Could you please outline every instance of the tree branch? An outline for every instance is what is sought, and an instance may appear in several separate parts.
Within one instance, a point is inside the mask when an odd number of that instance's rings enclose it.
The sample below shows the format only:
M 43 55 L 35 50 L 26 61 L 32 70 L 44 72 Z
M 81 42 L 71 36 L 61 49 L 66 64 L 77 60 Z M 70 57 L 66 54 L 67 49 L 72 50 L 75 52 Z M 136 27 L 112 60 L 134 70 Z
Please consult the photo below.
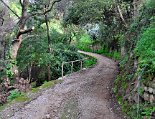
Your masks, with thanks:
M 28 35 L 28 36 L 23 38 L 23 40 L 30 38 L 32 38 L 40 35 Z
M 22 7 L 23 5 L 22 0 L 19 0 L 19 2 L 21 5 Z
M 117 5 L 117 8 L 120 16 L 126 27 L 128 26 L 124 18 L 121 10 L 119 5 Z
M 39 12 L 28 15 L 27 18 L 28 19 L 33 16 L 40 15 L 44 15 L 51 11 L 52 10 L 54 5 L 62 0 L 55 0 L 52 4 L 49 9 L 43 12 Z
M 12 13 L 17 17 L 18 17 L 19 20 L 20 18 L 15 11 L 14 11 L 2 0 L 0 0 Z
M 30 28 L 30 29 L 23 30 L 18 32 L 17 37 L 16 35 L 17 40 L 20 36 L 20 35 L 28 33 L 34 30 L 34 28 Z

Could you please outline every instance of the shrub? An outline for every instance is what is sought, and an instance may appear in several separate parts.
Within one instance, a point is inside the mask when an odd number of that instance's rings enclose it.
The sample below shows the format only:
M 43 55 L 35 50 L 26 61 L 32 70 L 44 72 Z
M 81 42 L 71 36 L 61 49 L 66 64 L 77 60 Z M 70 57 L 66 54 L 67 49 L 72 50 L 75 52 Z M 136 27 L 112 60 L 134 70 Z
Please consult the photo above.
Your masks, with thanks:
M 61 74 L 61 66 L 62 62 L 71 61 L 77 60 L 82 58 L 82 57 L 79 52 L 78 54 L 76 47 L 61 43 L 56 43 L 51 45 L 52 53 L 48 53 L 48 46 L 44 39 L 40 39 L 34 40 L 35 39 L 31 39 L 29 40 L 25 40 L 22 45 L 20 49 L 18 54 L 17 63 L 21 72 L 22 77 L 27 78 L 28 76 L 27 68 L 30 67 L 30 62 L 32 66 L 32 71 L 31 77 L 34 79 L 32 80 L 37 82 L 37 85 L 40 85 L 46 80 L 47 76 L 47 70 L 48 64 L 50 64 L 52 75 L 51 79 L 57 79 Z M 70 65 L 68 65 L 64 67 L 64 74 L 66 74 L 70 69 Z M 81 65 L 76 64 L 74 68 L 74 70 L 78 70 L 80 66 Z
M 10 92 L 10 96 L 8 96 L 8 100 L 11 101 L 20 96 L 22 94 L 17 90 L 13 90 L 11 91 Z
M 148 72 L 155 72 L 155 27 L 149 27 L 142 35 L 135 49 L 136 56 L 140 57 L 139 58 L 140 66 L 142 68 L 146 66 L 147 66 L 148 70 Z

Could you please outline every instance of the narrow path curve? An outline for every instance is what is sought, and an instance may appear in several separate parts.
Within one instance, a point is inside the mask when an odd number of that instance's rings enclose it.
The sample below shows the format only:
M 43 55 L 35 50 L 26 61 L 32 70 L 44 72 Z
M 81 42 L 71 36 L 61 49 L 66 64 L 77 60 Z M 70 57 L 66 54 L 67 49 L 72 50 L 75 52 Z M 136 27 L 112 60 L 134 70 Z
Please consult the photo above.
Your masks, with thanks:
M 114 79 L 117 73 L 117 67 L 116 63 L 112 60 L 103 56 L 97 54 L 80 51 L 78 52 L 97 58 L 97 63 L 94 67 L 90 69 L 84 70 L 71 74 L 71 75 L 64 78 L 64 82 L 55 86 L 55 87 L 47 90 L 43 92 L 43 94 L 36 99 L 27 104 L 21 109 L 14 113 L 14 115 L 8 118 L 9 117 L 2 117 L 5 119 L 122 119 L 122 118 L 121 114 L 115 113 L 114 110 L 116 110 L 114 104 L 113 105 L 110 91 L 111 93 L 111 86 Z

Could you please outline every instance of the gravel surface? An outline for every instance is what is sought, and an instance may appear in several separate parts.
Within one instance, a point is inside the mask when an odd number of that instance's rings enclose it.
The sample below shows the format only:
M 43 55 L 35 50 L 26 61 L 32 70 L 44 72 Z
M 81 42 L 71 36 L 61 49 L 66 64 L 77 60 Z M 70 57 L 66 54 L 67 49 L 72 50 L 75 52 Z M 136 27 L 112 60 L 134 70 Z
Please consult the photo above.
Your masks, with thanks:
M 60 84 L 58 84 L 53 88 L 49 89 L 45 91 L 37 98 L 28 103 L 24 104 L 24 106 L 20 107 L 20 108 L 12 106 L 11 110 L 16 110 L 13 114 L 9 115 L 8 116 L 10 109 L 7 108 L 7 109 L 3 111 L 2 115 L 2 119 L 123 119 L 122 112 L 121 114 L 120 109 L 117 105 L 113 100 L 111 92 L 114 79 L 117 73 L 117 64 L 112 60 L 103 56 L 97 54 L 80 51 L 82 53 L 97 58 L 97 63 L 93 68 L 84 70 L 71 74 L 70 76 L 64 77 L 64 82 Z

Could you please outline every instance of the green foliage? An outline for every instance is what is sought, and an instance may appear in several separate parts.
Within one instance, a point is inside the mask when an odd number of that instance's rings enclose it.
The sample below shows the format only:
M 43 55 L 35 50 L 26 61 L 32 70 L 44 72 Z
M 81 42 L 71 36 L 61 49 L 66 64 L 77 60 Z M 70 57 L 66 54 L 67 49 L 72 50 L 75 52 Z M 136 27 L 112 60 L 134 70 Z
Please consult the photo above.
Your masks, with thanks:
M 153 0 L 146 0 L 145 2 L 147 3 L 145 3 L 147 8 L 150 9 L 154 9 L 155 11 L 155 1 Z
M 40 75 L 41 76 L 37 78 L 44 79 L 46 74 L 47 74 L 47 67 L 50 62 L 51 67 L 51 71 L 53 75 L 53 79 L 57 78 L 60 76 L 61 72 L 61 63 L 64 61 L 73 61 L 81 58 L 80 54 L 78 53 L 77 52 L 76 48 L 72 47 L 74 46 L 65 45 L 61 43 L 52 45 L 51 47 L 52 49 L 52 53 L 47 53 L 47 48 L 44 42 L 42 41 L 39 42 L 39 38 L 37 43 L 37 40 L 35 43 L 33 40 L 28 42 L 26 43 L 23 42 L 22 46 L 19 52 L 18 59 L 18 66 L 20 67 L 21 71 L 24 71 L 29 64 L 30 62 L 34 65 L 33 66 L 37 67 L 42 71 L 37 75 Z M 30 44 L 31 41 L 31 45 L 28 50 L 27 48 L 27 43 Z M 69 69 L 65 69 L 66 73 Z M 42 74 L 44 75 L 41 75 Z
M 147 66 L 147 72 L 153 73 L 154 71 L 155 73 L 155 27 L 153 26 L 151 27 L 149 27 L 142 35 L 138 43 L 137 44 L 135 51 L 136 54 L 139 58 L 140 66 L 141 68 Z
M 25 93 L 22 93 L 17 90 L 13 90 L 9 93 L 11 93 L 8 97 L 8 101 L 11 102 L 13 101 L 18 102 L 24 102 L 28 100 L 29 100 L 29 99 Z
M 78 34 L 79 36 L 78 31 L 75 31 L 75 29 L 78 29 L 73 25 L 67 25 L 64 29 L 66 30 L 62 31 L 62 27 L 61 29 L 60 26 L 56 26 L 58 27 L 56 28 L 51 29 L 52 42 L 53 44 L 58 43 L 70 44 L 73 42 L 71 41 L 77 40 Z
M 123 2 L 118 3 L 114 0 L 97 0 L 99 1 L 91 0 L 80 0 L 78 1 L 73 2 L 73 4 L 69 9 L 65 15 L 64 18 L 64 24 L 72 24 L 72 23 L 77 25 L 81 24 L 85 24 L 84 25 L 88 23 L 91 24 L 96 23 L 100 26 L 99 31 L 99 35 L 98 37 L 100 42 L 105 44 L 108 48 L 108 49 L 112 48 L 112 50 L 118 50 L 120 46 L 119 45 L 120 39 L 122 38 L 118 37 L 118 34 L 122 34 L 124 33 L 126 28 L 125 27 L 124 22 L 123 24 L 121 19 L 120 21 L 120 18 L 117 12 L 116 13 L 117 5 L 119 5 L 120 6 L 122 14 L 125 16 L 127 13 L 126 8 L 130 8 L 130 4 Z M 130 17 L 130 15 L 127 16 Z
M 155 112 L 155 106 L 150 106 L 146 107 L 147 106 L 143 107 L 143 109 L 141 113 L 141 115 L 149 117 L 151 117 L 152 113 Z
M 63 82 L 63 80 L 53 80 L 51 81 L 45 81 L 42 85 L 38 87 L 32 88 L 31 92 L 34 93 L 35 93 L 43 89 L 54 87 L 56 84 Z
M 26 40 L 23 41 L 19 50 L 17 58 L 17 64 L 20 70 L 22 75 L 28 73 L 27 70 L 28 67 L 32 66 L 32 70 L 35 71 L 32 77 L 34 80 L 38 80 L 38 82 L 43 83 L 46 79 L 48 70 L 47 72 L 47 68 L 50 63 L 50 67 L 52 74 L 52 79 L 57 79 L 61 74 L 61 66 L 62 62 L 67 61 L 72 61 L 77 60 L 82 58 L 80 54 L 78 53 L 76 48 L 74 46 L 70 46 L 68 42 L 69 42 L 69 40 L 70 36 L 66 35 L 65 33 L 61 33 L 59 32 L 55 29 L 51 29 L 50 33 L 52 37 L 52 41 L 51 39 L 52 44 L 50 44 L 50 49 L 51 47 L 52 51 L 53 52 L 49 53 L 49 45 L 47 39 L 46 32 L 42 32 L 42 31 L 44 28 L 44 26 L 43 26 L 35 32 L 40 32 L 40 35 L 31 37 Z M 65 66 L 64 73 L 65 74 L 70 71 L 70 65 L 66 65 L 68 66 Z M 80 67 L 80 65 L 76 64 L 75 65 L 74 70 L 77 71 Z
M 119 77 L 116 79 L 115 84 L 114 91 L 120 102 L 120 101 L 119 97 L 129 95 L 133 101 L 134 94 L 128 92 L 130 91 L 127 90 L 134 90 L 135 86 L 131 85 L 137 80 L 137 74 L 139 74 L 139 70 L 140 71 L 146 67 L 143 74 L 141 82 L 142 82 L 147 84 L 152 82 L 148 79 L 152 79 L 153 76 L 154 78 L 155 70 L 154 66 L 155 56 L 155 39 L 155 31 L 154 10 L 155 7 L 150 7 L 154 5 L 151 3 L 155 1 L 153 0 L 146 0 L 147 4 L 145 4 L 141 7 L 138 15 L 131 24 L 129 28 L 129 31 L 125 33 L 131 35 L 126 38 L 130 38 L 130 41 L 126 40 L 125 42 L 122 42 L 125 46 L 129 54 L 126 54 L 121 60 L 120 65 L 121 71 Z M 135 119 L 139 119 L 146 118 L 150 119 L 153 111 L 154 106 L 151 104 L 146 104 L 142 101 L 141 103 L 140 101 L 139 113 L 137 114 L 138 107 L 137 106 L 136 102 L 132 102 L 128 101 L 128 103 L 126 106 L 126 101 L 124 98 L 121 103 L 122 110 L 126 113 L 127 113 L 130 118 Z M 144 90 L 145 89 L 140 88 L 139 90 L 139 94 L 143 96 Z M 137 68 L 135 63 L 134 65 L 135 58 L 138 59 L 138 66 Z M 135 52 L 132 56 L 130 52 Z M 126 87 L 126 86 L 130 85 L 130 89 Z M 120 90 L 119 87 L 123 87 Z
M 66 14 L 64 18 L 64 22 L 67 24 L 73 23 L 74 24 L 88 23 L 100 21 L 102 20 L 104 16 L 103 17 L 103 12 L 106 8 L 108 9 L 112 8 L 110 6 L 112 5 L 113 1 L 114 0 L 108 1 L 110 0 L 97 0 L 99 1 L 91 0 L 79 0 L 74 2 L 73 6 L 70 7 L 67 14 Z
M 13 100 L 16 102 L 22 102 L 29 101 L 30 100 L 27 95 L 28 94 L 22 93 L 21 92 L 20 96 L 17 97 Z
M 4 105 L 1 104 L 0 107 L 0 111 L 4 110 L 7 105 L 6 104 Z M 2 119 L 1 116 L 0 114 L 0 119 Z
M 101 46 L 104 47 L 100 49 L 95 51 L 95 53 L 101 54 L 114 59 L 116 60 L 120 60 L 121 57 L 119 52 L 115 51 L 109 52 L 108 48 L 105 46 Z
M 83 34 L 80 39 L 80 40 L 77 41 L 76 47 L 81 50 L 89 52 L 91 52 L 90 46 L 91 46 L 93 42 L 90 37 L 89 35 L 85 34 Z
M 154 0 L 144 0 L 144 3 L 141 7 L 139 11 L 139 13 L 137 17 L 135 19 L 131 24 L 130 26 L 129 33 L 132 34 L 131 43 L 132 41 L 131 45 L 136 45 L 137 42 L 141 34 L 149 27 L 150 27 L 150 25 L 153 21 L 154 23 L 155 9 L 150 9 L 149 6 L 154 4 L 151 3 L 154 3 Z M 155 8 L 154 6 L 153 8 Z
M 9 101 L 11 101 L 20 96 L 22 94 L 17 90 L 12 90 L 10 93 L 9 97 L 8 98 Z
M 54 86 L 55 82 L 56 81 L 48 81 L 50 82 L 45 81 L 42 86 L 42 88 L 46 88 Z
M 140 119 L 144 118 L 148 119 L 152 119 L 152 113 L 154 113 L 155 111 L 155 107 L 153 105 L 145 103 L 141 103 L 139 106 L 139 113 L 137 114 L 135 110 L 137 110 L 137 105 L 130 105 L 130 109 L 129 107 L 127 114 L 128 113 L 129 116 L 133 119 Z
M 114 86 L 113 90 L 116 96 L 116 98 L 118 102 L 121 107 L 122 111 L 126 113 L 131 119 L 141 119 L 145 117 L 148 117 L 146 118 L 150 119 L 153 112 L 155 112 L 155 108 L 152 104 L 141 102 L 140 101 L 139 108 L 139 112 L 137 115 L 138 105 L 134 103 L 130 103 L 126 100 L 123 99 L 124 97 L 125 92 L 129 83 L 127 82 L 127 78 L 125 78 L 129 75 L 123 75 L 123 77 L 120 73 L 120 75 L 118 75 L 115 81 L 115 88 Z M 141 88 L 139 91 L 140 95 L 142 95 L 144 90 Z M 120 87 L 122 87 L 121 89 L 120 91 Z M 129 95 L 131 94 L 126 94 Z
M 97 61 L 95 58 L 91 57 L 87 58 L 89 59 L 84 60 L 84 66 L 85 68 L 89 68 L 95 65 Z
M 15 11 L 15 13 L 17 13 L 20 17 L 21 13 L 21 9 L 22 9 L 20 5 L 21 4 L 18 4 L 15 0 L 14 2 L 10 2 L 10 5 L 11 9 Z M 14 15 L 12 12 L 11 15 Z
M 118 60 L 120 60 L 121 57 L 119 52 L 115 51 L 109 52 L 109 49 L 105 46 L 107 45 L 102 44 L 101 47 L 101 48 L 94 50 L 92 49 L 94 48 L 92 48 L 95 41 L 92 40 L 89 35 L 85 34 L 84 34 L 79 41 L 77 41 L 76 47 L 81 50 L 89 52 L 92 52 L 104 55 L 111 58 Z
M 0 61 L 0 65 L 3 69 L 0 73 L 0 79 L 5 76 L 9 77 L 11 80 L 13 78 L 13 74 L 12 69 L 16 64 L 16 61 L 15 60 L 11 60 L 9 56 L 8 56 L 6 61 L 2 61 L 4 60 Z M 9 55 L 10 55 L 10 54 L 9 53 Z M 0 82 L 1 82 L 1 81 L 0 80 Z
M 120 68 L 123 68 L 128 61 L 129 59 L 129 58 L 128 55 L 124 56 L 121 60 L 119 64 L 120 64 Z

